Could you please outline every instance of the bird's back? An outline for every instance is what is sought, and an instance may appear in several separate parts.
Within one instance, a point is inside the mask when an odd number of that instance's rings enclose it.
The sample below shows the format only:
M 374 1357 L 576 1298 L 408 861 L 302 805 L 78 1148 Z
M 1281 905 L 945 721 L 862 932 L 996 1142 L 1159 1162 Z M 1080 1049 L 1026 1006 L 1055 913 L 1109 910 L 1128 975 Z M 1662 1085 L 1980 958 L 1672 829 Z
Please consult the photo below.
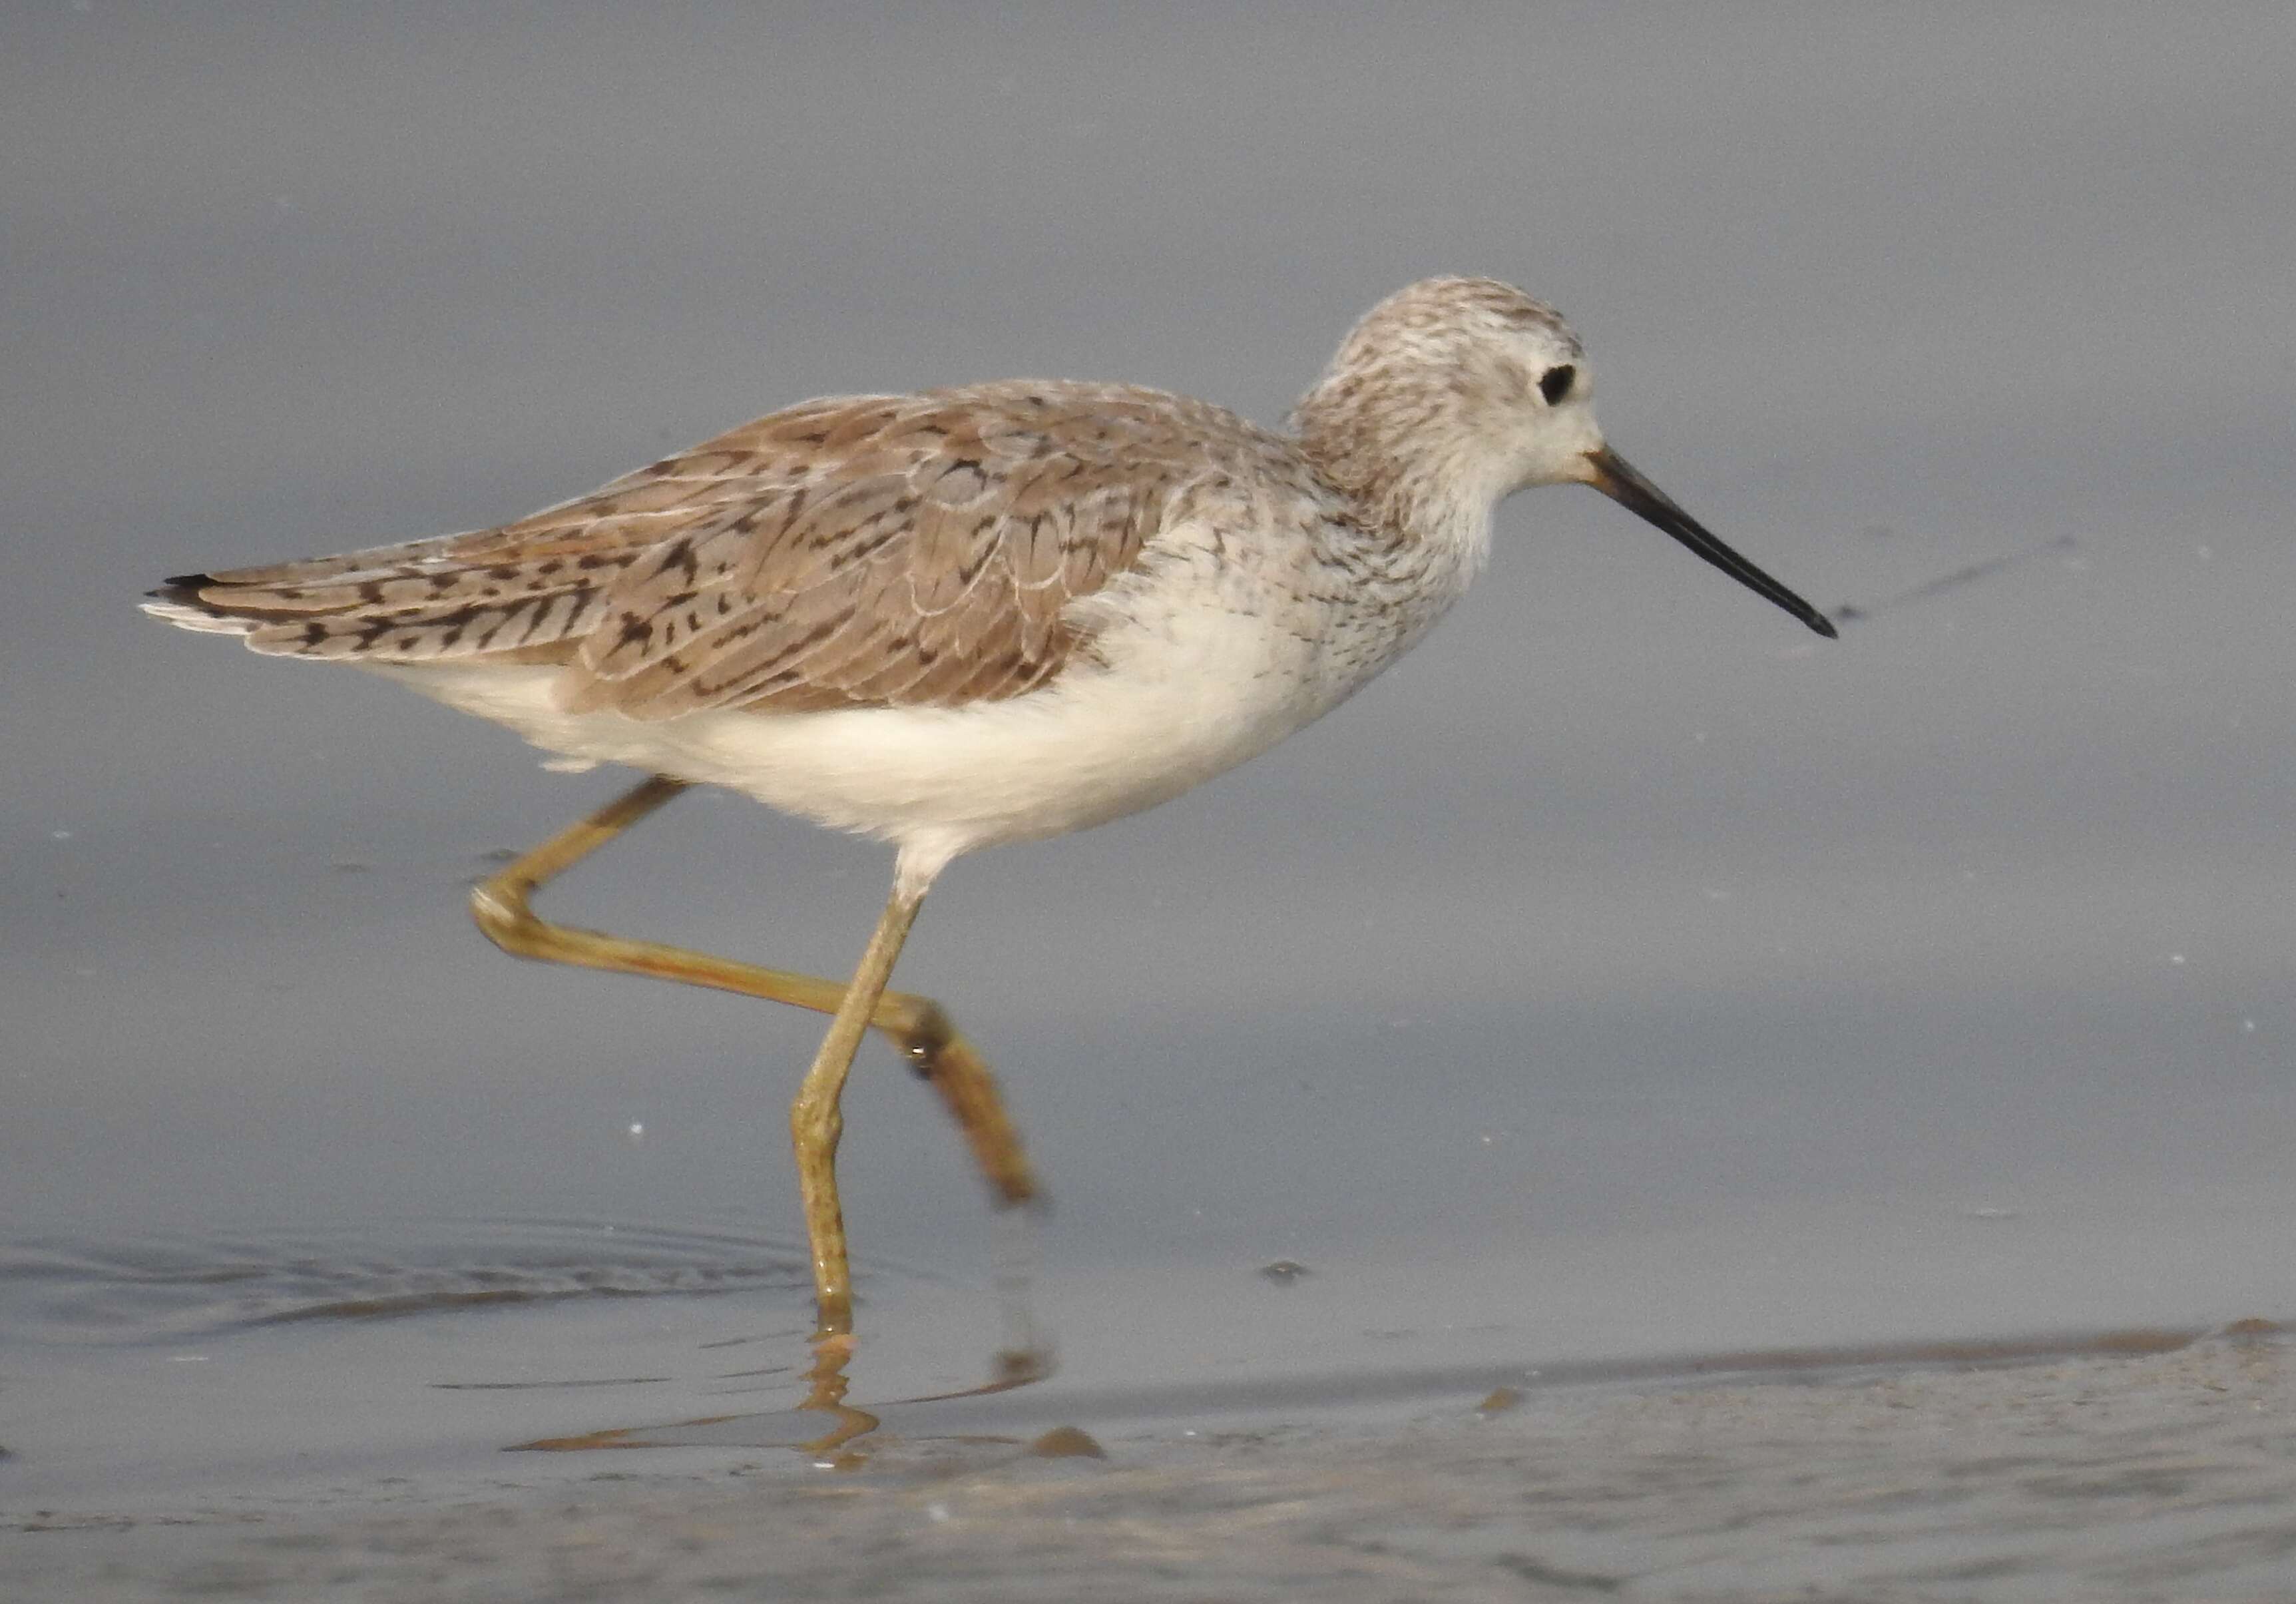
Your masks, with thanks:
M 1327 496 L 1292 442 L 1212 405 L 1136 386 L 1016 380 L 904 395 L 820 399 L 770 415 L 619 478 L 588 495 L 496 528 L 284 563 L 178 577 L 157 593 L 150 610 L 187 627 L 242 635 L 254 651 L 398 669 L 552 666 L 562 706 L 657 720 L 726 707 L 786 712 L 889 706 L 955 706 L 1022 695 L 1056 678 L 1090 632 L 1074 605 L 1140 566 L 1160 534 L 1207 500 L 1259 507 L 1264 522 L 1294 526 L 1316 515 Z

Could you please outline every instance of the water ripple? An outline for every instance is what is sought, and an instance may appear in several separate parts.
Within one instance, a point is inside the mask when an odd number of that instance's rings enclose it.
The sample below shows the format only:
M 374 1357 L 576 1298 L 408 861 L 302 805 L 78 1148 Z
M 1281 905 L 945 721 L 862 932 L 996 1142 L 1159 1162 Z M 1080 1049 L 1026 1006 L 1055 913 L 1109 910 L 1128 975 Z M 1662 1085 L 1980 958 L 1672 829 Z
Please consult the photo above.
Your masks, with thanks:
M 811 1289 L 805 1250 L 741 1231 L 590 1221 L 527 1219 L 397 1222 L 328 1230 L 153 1237 L 98 1243 L 53 1238 L 0 1243 L 0 1340 L 129 1345 L 291 1323 L 379 1320 L 565 1300 Z

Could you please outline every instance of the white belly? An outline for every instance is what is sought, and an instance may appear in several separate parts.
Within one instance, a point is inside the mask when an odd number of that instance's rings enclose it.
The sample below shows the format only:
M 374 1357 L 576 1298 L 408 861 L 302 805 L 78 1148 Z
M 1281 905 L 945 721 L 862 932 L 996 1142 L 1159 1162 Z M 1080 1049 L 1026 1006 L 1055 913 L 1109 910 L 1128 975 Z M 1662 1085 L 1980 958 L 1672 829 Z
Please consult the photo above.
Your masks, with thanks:
M 1349 687 L 1323 691 L 1314 682 L 1312 648 L 1250 611 L 1195 607 L 1136 615 L 1109 629 L 1099 641 L 1107 666 L 1076 661 L 1047 687 L 1013 699 L 963 705 L 788 712 L 716 711 L 652 722 L 610 712 L 567 713 L 558 703 L 556 668 L 440 664 L 381 668 L 380 671 L 446 703 L 506 725 L 545 750 L 726 786 L 821 824 L 892 841 L 901 847 L 905 876 L 928 878 L 953 857 L 978 847 L 1064 833 L 1103 822 L 1166 800 L 1266 749 L 1329 707 Z

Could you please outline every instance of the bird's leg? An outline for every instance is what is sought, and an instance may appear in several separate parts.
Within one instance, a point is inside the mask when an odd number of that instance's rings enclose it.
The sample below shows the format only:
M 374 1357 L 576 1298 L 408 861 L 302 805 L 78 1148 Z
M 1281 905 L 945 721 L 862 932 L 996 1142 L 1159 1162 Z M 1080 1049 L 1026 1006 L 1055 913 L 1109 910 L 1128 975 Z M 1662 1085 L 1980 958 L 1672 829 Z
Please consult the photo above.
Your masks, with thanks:
M 940 1006 L 928 998 L 890 991 L 878 1002 L 872 1023 L 909 1062 L 915 1073 L 933 1088 L 964 1136 L 976 1164 L 1000 1206 L 1033 1203 L 1042 1196 L 1017 1132 L 1005 1110 L 995 1077 L 970 1042 L 957 1032 Z
M 514 955 L 718 989 L 835 1015 L 848 998 L 849 986 L 831 980 L 756 966 L 685 949 L 542 921 L 530 908 L 531 893 L 683 792 L 686 783 L 657 775 L 481 882 L 472 892 L 473 916 L 489 940 Z M 936 1090 L 960 1126 L 982 1174 L 1000 1205 L 1028 1203 L 1038 1196 L 1035 1179 L 988 1067 L 937 1004 L 928 999 L 889 991 L 874 999 L 865 1023 L 877 1028 Z
M 910 890 L 897 884 L 791 1109 L 791 1127 L 813 1258 L 821 1336 L 829 1337 L 849 1333 L 851 1319 L 850 1269 L 833 1164 L 843 1125 L 839 1100 L 855 1054 L 884 992 L 899 952 L 922 901 L 922 890 Z

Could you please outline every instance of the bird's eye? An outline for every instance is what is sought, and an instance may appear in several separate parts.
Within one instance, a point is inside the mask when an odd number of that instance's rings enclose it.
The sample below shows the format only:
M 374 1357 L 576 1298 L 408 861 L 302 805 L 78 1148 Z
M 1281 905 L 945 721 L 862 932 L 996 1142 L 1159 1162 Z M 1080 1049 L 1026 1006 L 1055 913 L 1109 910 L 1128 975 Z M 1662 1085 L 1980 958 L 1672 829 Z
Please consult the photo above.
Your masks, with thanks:
M 1538 381 L 1540 391 L 1549 406 L 1559 405 L 1570 393 L 1576 378 L 1575 366 L 1562 365 L 1551 368 L 1543 374 Z

